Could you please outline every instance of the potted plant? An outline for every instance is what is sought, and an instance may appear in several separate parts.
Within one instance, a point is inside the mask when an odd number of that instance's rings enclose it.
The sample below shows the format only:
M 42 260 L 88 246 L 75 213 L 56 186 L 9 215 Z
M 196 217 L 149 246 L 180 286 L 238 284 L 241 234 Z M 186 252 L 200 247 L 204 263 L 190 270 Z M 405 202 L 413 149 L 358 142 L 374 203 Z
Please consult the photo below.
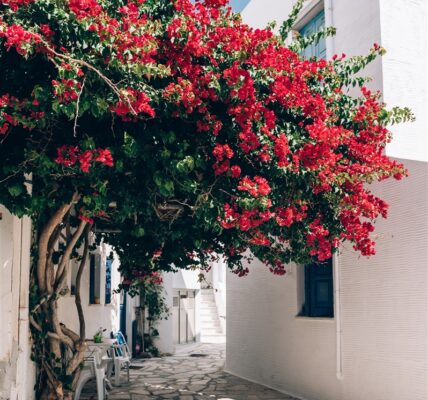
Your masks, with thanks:
M 103 332 L 104 332 L 107 330 L 101 327 L 100 327 L 96 333 L 95 333 L 93 337 L 94 343 L 102 343 L 103 341 Z

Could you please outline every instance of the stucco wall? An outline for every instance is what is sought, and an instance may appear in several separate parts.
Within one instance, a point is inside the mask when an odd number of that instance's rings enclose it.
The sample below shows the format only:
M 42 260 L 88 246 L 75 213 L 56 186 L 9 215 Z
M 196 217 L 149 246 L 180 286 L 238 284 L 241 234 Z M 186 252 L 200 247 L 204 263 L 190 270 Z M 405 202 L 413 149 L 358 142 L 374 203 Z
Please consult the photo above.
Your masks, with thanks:
M 20 219 L 11 215 L 4 207 L 0 205 L 0 320 L 0 399 L 17 400 L 30 400 L 35 397 L 33 392 L 34 380 L 34 367 L 30 359 L 31 344 L 29 339 L 28 304 L 30 260 L 29 255 L 30 246 L 31 224 L 28 218 Z
M 113 294 L 113 290 L 117 288 L 120 282 L 120 275 L 118 271 L 119 262 L 117 257 L 114 259 L 112 267 L 112 295 L 110 304 L 105 304 L 105 264 L 106 258 L 110 253 L 111 249 L 108 245 L 102 244 L 98 251 L 101 256 L 100 304 L 89 304 L 89 274 L 90 276 L 89 262 L 84 270 L 81 283 L 81 295 L 85 318 L 86 328 L 86 337 L 91 339 L 100 327 L 106 328 L 105 336 L 108 337 L 111 331 L 116 332 L 119 330 L 119 314 L 120 298 L 119 294 Z M 59 301 L 59 309 L 61 321 L 67 326 L 77 332 L 79 331 L 78 317 L 75 302 L 75 296 L 68 295 Z M 70 273 L 68 279 L 70 288 L 71 285 L 71 275 Z
M 227 350 L 226 369 L 232 373 L 307 399 L 316 400 L 427 400 L 427 393 L 428 287 L 427 271 L 428 259 L 427 249 L 428 225 L 427 217 L 428 172 L 426 162 L 406 161 L 411 177 L 401 182 L 385 182 L 376 191 L 391 204 L 389 219 L 377 222 L 377 255 L 369 259 L 359 256 L 351 250 L 345 249 L 339 258 L 340 282 L 340 301 L 341 325 L 336 327 L 336 319 L 316 319 L 295 317 L 299 310 L 297 266 L 290 266 L 286 277 L 274 277 L 260 262 L 251 266 L 249 277 L 241 278 L 227 274 Z M 343 342 L 339 357 L 343 367 L 336 360 L 338 338 Z
M 384 91 L 387 103 L 411 106 L 418 115 L 420 123 L 392 128 L 398 139 L 388 148 L 388 155 L 407 158 L 402 160 L 410 170 L 410 178 L 400 182 L 386 182 L 377 189 L 391 205 L 390 218 L 377 224 L 378 255 L 368 260 L 347 249 L 343 251 L 335 268 L 340 278 L 334 282 L 336 288 L 340 287 L 340 302 L 336 306 L 335 319 L 296 318 L 301 306 L 301 272 L 296 265 L 290 265 L 286 277 L 274 277 L 260 262 L 250 266 L 250 276 L 241 279 L 227 273 L 227 347 L 226 370 L 237 375 L 310 400 L 424 400 L 428 399 L 427 341 L 428 336 L 427 325 L 428 301 L 427 297 L 428 177 L 428 163 L 408 160 L 424 160 L 424 143 L 427 137 L 426 113 L 417 113 L 426 103 L 425 76 L 422 72 L 427 57 L 421 47 L 426 41 L 426 25 L 426 1 L 372 1 L 332 0 L 332 22 L 337 28 L 337 35 L 330 44 L 328 54 L 345 52 L 348 56 L 365 53 L 375 41 L 389 48 L 389 56 L 370 65 L 365 72 L 376 79 L 369 86 Z M 253 0 L 243 9 L 243 19 L 255 27 L 265 26 L 267 21 L 284 19 L 291 6 L 291 1 Z M 308 1 L 306 8 L 316 7 L 316 1 Z M 338 314 L 342 319 L 338 325 Z
M 165 300 L 170 312 L 168 319 L 159 321 L 158 325 L 159 337 L 156 342 L 156 345 L 162 353 L 175 353 L 174 336 L 174 329 L 179 329 L 174 324 L 172 313 L 173 311 L 173 300 L 174 290 L 182 289 L 183 290 L 196 290 L 195 303 L 195 329 L 197 340 L 200 338 L 200 320 L 199 316 L 200 298 L 200 294 L 199 290 L 201 286 L 198 280 L 198 275 L 199 271 L 187 270 L 181 270 L 174 273 L 172 272 L 163 274 L 163 282 Z
M 387 148 L 387 154 L 396 157 L 424 161 L 428 161 L 428 82 L 427 78 L 428 64 L 428 2 L 424 0 L 380 0 L 382 45 L 387 49 L 387 53 L 382 60 L 383 77 L 384 85 L 383 92 L 385 102 L 391 106 L 409 106 L 416 116 L 416 121 L 411 124 L 404 124 L 393 128 L 394 140 Z

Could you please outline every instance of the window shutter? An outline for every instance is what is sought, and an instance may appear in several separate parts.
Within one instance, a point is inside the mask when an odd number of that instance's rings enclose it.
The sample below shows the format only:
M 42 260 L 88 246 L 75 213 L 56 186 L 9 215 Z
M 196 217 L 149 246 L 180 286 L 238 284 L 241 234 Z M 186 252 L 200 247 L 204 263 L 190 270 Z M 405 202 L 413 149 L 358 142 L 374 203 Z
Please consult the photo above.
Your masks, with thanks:
M 328 262 L 320 264 L 312 264 L 305 266 L 305 290 L 306 294 L 305 305 L 305 311 L 307 316 L 316 317 L 333 317 L 334 313 L 333 304 L 333 286 L 332 263 L 330 259 Z

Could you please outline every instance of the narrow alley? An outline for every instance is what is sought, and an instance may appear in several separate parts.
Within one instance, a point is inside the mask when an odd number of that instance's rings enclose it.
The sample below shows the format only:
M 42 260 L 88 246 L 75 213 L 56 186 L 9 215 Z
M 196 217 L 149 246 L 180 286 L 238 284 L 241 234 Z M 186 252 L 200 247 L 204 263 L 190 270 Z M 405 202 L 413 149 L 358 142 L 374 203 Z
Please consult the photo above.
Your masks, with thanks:
M 120 387 L 115 387 L 109 392 L 108 399 L 113 400 L 159 400 L 163 399 L 182 400 L 203 400 L 208 399 L 221 400 L 296 400 L 296 399 L 268 388 L 231 375 L 223 371 L 225 350 L 225 344 L 194 343 L 196 344 L 179 346 L 175 355 L 167 357 L 133 361 L 130 373 L 130 384 L 124 384 Z M 90 387 L 83 398 L 87 400 L 96 399 L 95 388 Z

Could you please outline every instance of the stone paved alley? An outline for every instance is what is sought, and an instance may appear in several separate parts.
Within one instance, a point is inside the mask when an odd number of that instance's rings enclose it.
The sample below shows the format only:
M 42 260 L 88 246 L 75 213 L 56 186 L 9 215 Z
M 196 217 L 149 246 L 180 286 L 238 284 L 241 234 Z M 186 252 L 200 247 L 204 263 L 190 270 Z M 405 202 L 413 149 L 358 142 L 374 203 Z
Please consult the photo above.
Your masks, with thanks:
M 225 348 L 225 344 L 197 344 L 180 346 L 174 356 L 153 359 L 133 361 L 130 373 L 131 377 L 130 383 L 109 391 L 108 400 L 158 400 L 163 399 L 184 400 L 296 400 L 296 399 L 260 385 L 255 384 L 229 374 L 223 371 Z M 84 399 L 95 399 L 95 393 L 87 391 Z

